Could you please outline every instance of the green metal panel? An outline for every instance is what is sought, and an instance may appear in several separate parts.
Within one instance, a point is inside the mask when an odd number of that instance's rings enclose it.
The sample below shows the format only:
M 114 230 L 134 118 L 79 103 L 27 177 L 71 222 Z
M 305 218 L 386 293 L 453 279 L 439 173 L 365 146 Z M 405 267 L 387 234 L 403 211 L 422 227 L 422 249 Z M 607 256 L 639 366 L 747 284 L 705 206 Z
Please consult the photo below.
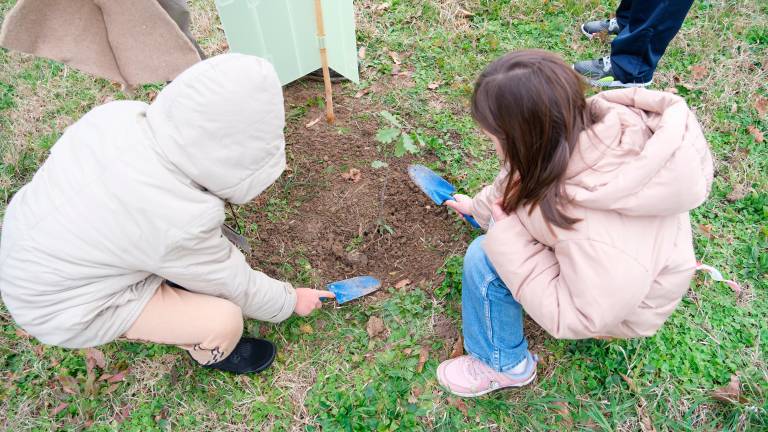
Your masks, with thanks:
M 255 55 L 266 59 L 274 65 L 282 84 L 286 84 L 307 74 L 321 67 L 314 6 L 314 0 L 216 0 L 216 5 L 220 15 L 231 51 Z M 330 67 L 354 82 L 359 82 L 354 13 L 352 0 L 322 0 L 326 38 L 325 42 Z

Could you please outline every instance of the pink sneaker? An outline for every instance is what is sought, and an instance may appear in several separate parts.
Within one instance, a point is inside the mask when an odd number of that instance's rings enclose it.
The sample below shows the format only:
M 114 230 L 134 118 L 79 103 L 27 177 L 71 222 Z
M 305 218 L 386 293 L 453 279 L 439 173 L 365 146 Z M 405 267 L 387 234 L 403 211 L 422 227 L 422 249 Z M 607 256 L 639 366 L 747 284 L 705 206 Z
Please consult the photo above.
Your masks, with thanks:
M 536 360 L 529 352 L 521 372 L 512 371 L 504 373 L 498 372 L 472 356 L 466 355 L 445 361 L 439 365 L 437 372 L 438 382 L 450 392 L 461 397 L 477 397 L 499 389 L 524 386 L 532 382 L 536 376 Z

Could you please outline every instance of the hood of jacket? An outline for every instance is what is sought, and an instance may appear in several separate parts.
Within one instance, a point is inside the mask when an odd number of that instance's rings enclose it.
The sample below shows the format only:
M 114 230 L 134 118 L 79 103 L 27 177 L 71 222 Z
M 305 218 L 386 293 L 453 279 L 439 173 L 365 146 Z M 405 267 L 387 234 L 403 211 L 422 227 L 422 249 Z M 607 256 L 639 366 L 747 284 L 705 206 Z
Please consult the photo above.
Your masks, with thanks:
M 285 168 L 285 144 L 283 132 L 285 124 L 282 89 L 273 66 L 264 59 L 242 54 L 224 54 L 203 61 L 185 71 L 159 93 L 155 101 L 147 109 L 146 118 L 154 139 L 156 150 L 165 160 L 198 185 L 226 201 L 239 204 L 252 200 L 276 180 Z
M 623 214 L 635 216 L 659 216 L 683 213 L 700 205 L 708 196 L 713 176 L 713 161 L 700 125 L 683 99 L 673 94 L 641 89 L 623 89 L 603 92 L 589 99 L 589 105 L 600 120 L 581 133 L 566 173 L 565 190 L 574 203 L 587 208 L 616 211 Z

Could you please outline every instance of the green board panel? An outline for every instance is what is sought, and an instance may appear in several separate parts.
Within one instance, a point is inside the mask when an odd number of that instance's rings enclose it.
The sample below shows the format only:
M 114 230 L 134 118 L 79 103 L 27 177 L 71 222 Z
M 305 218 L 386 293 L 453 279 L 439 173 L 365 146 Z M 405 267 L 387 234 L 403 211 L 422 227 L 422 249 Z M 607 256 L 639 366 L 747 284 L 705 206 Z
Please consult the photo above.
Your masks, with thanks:
M 216 0 L 216 5 L 220 15 L 231 51 L 259 56 L 268 60 L 274 65 L 282 84 L 287 84 L 321 67 L 314 6 L 314 0 Z M 352 0 L 323 0 L 322 4 L 326 34 L 326 45 L 330 67 L 354 82 L 359 82 L 354 13 Z

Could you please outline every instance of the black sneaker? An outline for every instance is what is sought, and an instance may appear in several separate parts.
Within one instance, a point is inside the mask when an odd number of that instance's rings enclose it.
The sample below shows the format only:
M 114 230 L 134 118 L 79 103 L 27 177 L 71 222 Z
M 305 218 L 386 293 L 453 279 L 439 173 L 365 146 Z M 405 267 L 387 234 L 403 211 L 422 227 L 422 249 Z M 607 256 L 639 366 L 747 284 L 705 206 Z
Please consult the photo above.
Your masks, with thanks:
M 323 73 L 322 69 L 317 69 L 306 76 L 311 80 L 316 81 L 320 81 L 320 82 L 324 81 Z M 337 83 L 342 81 L 346 79 L 346 78 L 334 70 L 329 68 L 330 79 L 332 83 Z
M 611 19 L 592 21 L 585 23 L 581 26 L 581 30 L 584 35 L 591 39 L 594 35 L 598 33 L 605 32 L 610 35 L 619 35 L 620 29 L 616 18 Z
M 247 337 L 240 340 L 230 355 L 224 359 L 216 363 L 205 365 L 202 367 L 213 369 L 239 374 L 259 373 L 269 367 L 273 362 L 276 356 L 276 348 L 274 344 L 266 339 L 248 338 Z
M 613 76 L 610 56 L 606 56 L 600 59 L 581 61 L 572 65 L 573 69 L 580 74 L 585 77 L 590 84 L 597 87 L 621 88 L 638 87 L 645 87 L 651 84 L 652 80 L 645 83 L 624 83 L 620 81 Z

